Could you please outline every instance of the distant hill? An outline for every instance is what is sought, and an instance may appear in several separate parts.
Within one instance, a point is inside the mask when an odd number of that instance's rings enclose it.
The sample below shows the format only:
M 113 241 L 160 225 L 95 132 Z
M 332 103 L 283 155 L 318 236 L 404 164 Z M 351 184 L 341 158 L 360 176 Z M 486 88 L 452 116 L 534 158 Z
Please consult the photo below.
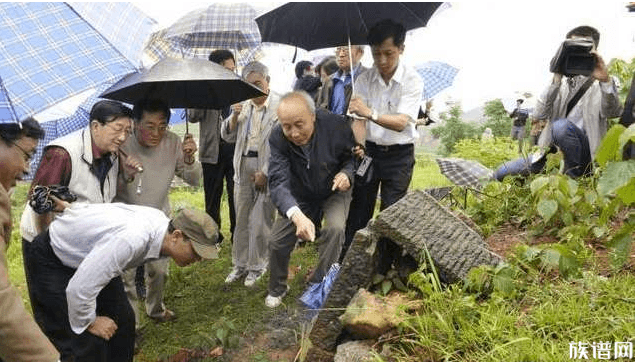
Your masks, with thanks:
M 482 124 L 485 122 L 484 110 L 483 107 L 478 107 L 472 109 L 468 111 L 463 112 L 462 116 L 462 120 L 468 122 L 472 122 Z

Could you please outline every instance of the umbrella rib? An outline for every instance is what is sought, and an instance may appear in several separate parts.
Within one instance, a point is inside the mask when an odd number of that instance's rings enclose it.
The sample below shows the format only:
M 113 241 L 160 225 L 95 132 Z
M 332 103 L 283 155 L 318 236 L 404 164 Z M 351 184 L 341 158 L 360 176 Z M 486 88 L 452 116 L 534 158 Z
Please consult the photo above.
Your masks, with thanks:
M 427 21 L 425 21 L 422 19 L 414 12 L 402 2 L 398 2 L 399 6 L 406 10 L 411 15 L 419 21 L 420 21 L 422 27 L 425 27 L 427 23 Z

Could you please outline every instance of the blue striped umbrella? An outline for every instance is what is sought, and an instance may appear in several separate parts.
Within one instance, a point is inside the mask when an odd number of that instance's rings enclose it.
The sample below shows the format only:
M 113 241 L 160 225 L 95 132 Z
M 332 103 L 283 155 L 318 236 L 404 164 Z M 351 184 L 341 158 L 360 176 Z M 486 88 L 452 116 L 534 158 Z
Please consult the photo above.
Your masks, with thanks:
M 233 3 L 228 4 L 216 3 L 206 8 L 196 10 L 187 14 L 168 27 L 152 34 L 144 52 L 153 60 L 158 61 L 167 57 L 180 58 L 200 58 L 207 59 L 211 51 L 217 49 L 225 49 L 237 51 L 236 59 L 239 66 L 244 66 L 249 62 L 261 58 L 263 54 L 260 48 L 261 40 L 259 29 L 255 21 L 257 14 L 255 10 L 247 4 Z
M 128 3 L 116 3 L 112 5 L 101 3 L 70 4 L 51 2 L 45 3 L 31 2 L 25 3 L 7 2 L 0 4 L 0 74 L 6 90 L 6 97 L 11 100 L 17 119 L 22 120 L 56 104 L 61 101 L 105 82 L 114 81 L 135 70 L 140 61 L 144 39 L 150 32 L 151 21 L 145 20 L 142 24 L 132 23 L 131 18 L 144 16 L 141 12 Z
M 9 99 L 5 89 L 1 77 L 0 79 L 0 124 L 13 123 L 17 123 L 18 121 L 15 111 L 12 104 Z
M 451 86 L 455 77 L 459 70 L 446 63 L 437 61 L 429 61 L 416 66 L 415 68 L 424 81 L 424 90 L 423 94 L 425 99 L 430 99 L 443 90 Z

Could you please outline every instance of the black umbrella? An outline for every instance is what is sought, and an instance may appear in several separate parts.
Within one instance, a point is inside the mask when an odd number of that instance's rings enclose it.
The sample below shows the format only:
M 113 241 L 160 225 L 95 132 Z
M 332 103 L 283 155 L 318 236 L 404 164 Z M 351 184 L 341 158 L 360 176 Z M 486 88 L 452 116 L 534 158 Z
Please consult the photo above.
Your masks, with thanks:
M 427 22 L 441 4 L 441 2 L 363 2 L 356 3 L 348 2 L 311 2 L 307 3 L 290 2 L 262 15 L 256 19 L 261 34 L 262 42 L 273 42 L 294 45 L 309 51 L 317 49 L 339 46 L 350 44 L 367 44 L 367 38 L 368 30 L 376 23 L 384 19 L 389 18 L 401 23 L 408 30 L 426 26 Z
M 265 94 L 257 88 L 239 78 L 236 74 L 217 64 L 204 59 L 185 59 L 165 58 L 147 70 L 128 75 L 102 93 L 100 97 L 131 103 L 144 98 L 160 99 L 166 102 L 170 108 L 196 108 L 219 109 L 243 100 L 261 96 Z

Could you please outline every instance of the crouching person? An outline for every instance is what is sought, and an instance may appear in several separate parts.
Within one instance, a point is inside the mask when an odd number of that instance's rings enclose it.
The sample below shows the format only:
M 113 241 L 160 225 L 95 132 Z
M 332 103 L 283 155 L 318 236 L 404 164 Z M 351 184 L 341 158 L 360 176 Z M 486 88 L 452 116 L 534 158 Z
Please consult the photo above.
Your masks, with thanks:
M 161 210 L 149 207 L 117 203 L 109 204 L 90 204 L 76 203 L 66 209 L 53 221 L 48 229 L 36 237 L 29 251 L 30 255 L 29 262 L 25 267 L 31 277 L 29 286 L 33 310 L 36 320 L 45 333 L 55 343 L 71 344 L 74 362 L 89 361 L 104 361 L 121 362 L 133 360 L 134 350 L 135 317 L 124 290 L 121 275 L 128 269 L 162 257 L 171 257 L 178 266 L 184 266 L 200 260 L 218 257 L 216 244 L 218 232 L 215 222 L 204 212 L 191 209 L 182 209 L 170 221 Z M 71 341 L 60 341 L 59 326 L 69 325 L 74 334 L 61 334 L 65 338 L 71 338 Z
M 277 111 L 279 122 L 274 128 L 269 139 L 271 154 L 269 165 L 269 185 L 272 201 L 281 214 L 272 227 L 270 247 L 270 275 L 268 295 L 264 303 L 271 308 L 278 306 L 287 292 L 287 279 L 290 256 L 298 238 L 308 241 L 316 240 L 316 234 L 321 240 L 318 264 L 310 282 L 315 283 L 320 282 L 333 263 L 337 262 L 344 240 L 344 234 L 351 196 L 351 181 L 353 177 L 353 164 L 352 149 L 355 143 L 351 127 L 344 117 L 324 110 L 316 110 L 313 101 L 306 92 L 292 92 L 282 97 Z M 318 232 L 323 217 L 326 225 Z

